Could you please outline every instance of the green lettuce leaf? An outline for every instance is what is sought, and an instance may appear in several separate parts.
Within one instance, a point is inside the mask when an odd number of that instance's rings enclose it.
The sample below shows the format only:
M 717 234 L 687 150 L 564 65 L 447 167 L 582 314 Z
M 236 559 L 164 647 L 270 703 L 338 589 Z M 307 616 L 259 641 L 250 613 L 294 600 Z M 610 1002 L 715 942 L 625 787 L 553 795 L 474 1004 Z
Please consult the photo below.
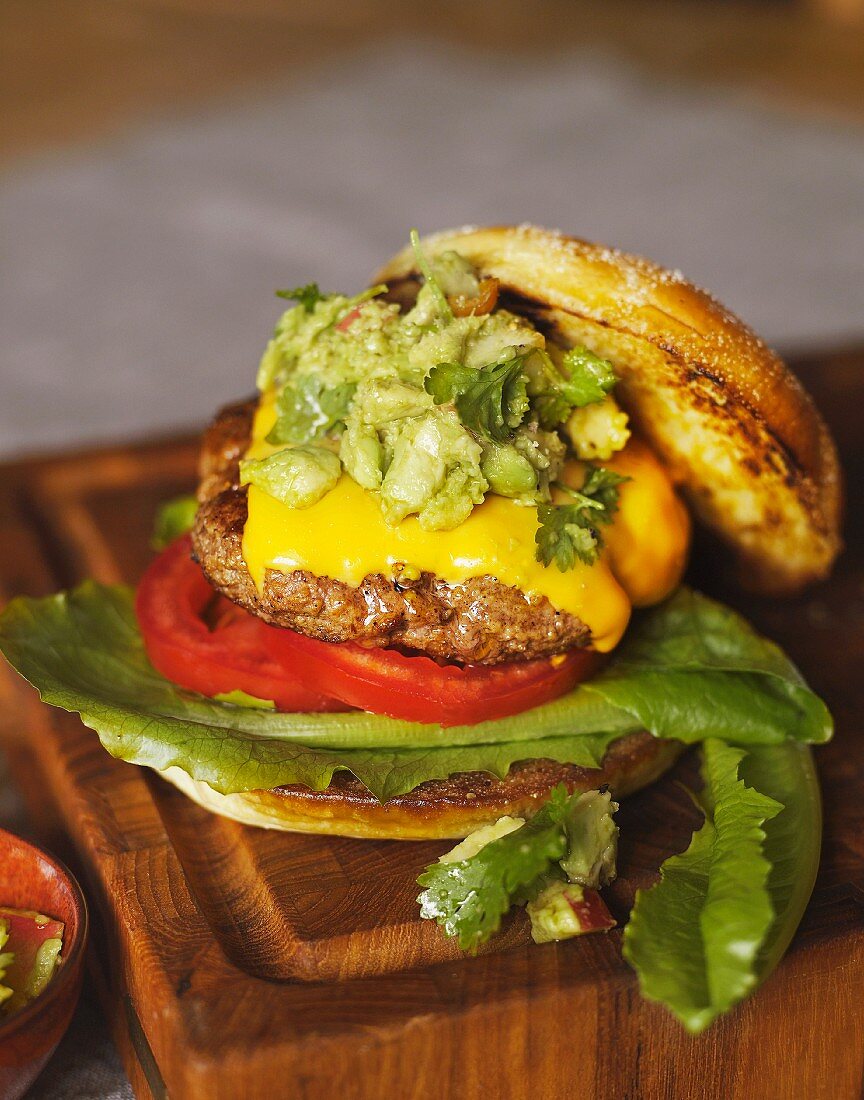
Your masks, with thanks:
M 151 543 L 154 549 L 161 550 L 165 548 L 176 539 L 191 529 L 193 525 L 199 502 L 193 494 L 174 498 L 163 504 L 156 515 Z
M 788 744 L 751 750 L 742 761 L 739 774 L 745 782 L 782 804 L 783 810 L 763 825 L 766 836 L 762 849 L 771 866 L 768 883 L 775 918 L 760 948 L 755 967 L 759 983 L 768 976 L 783 956 L 800 922 L 813 890 L 820 860 L 822 825 L 821 798 L 819 784 L 811 751 L 805 746 Z
M 824 721 L 802 721 L 799 704 L 788 701 L 759 709 L 768 685 L 784 684 L 782 656 L 729 613 L 701 597 L 690 600 L 694 610 L 688 618 L 677 599 L 635 620 L 630 632 L 636 636 L 631 653 L 639 655 L 642 633 L 656 634 L 658 620 L 668 619 L 670 628 L 687 633 L 693 613 L 713 622 L 719 617 L 752 655 L 737 658 L 744 669 L 770 665 L 770 672 L 709 669 L 700 673 L 687 652 L 685 673 L 673 666 L 663 671 L 663 659 L 677 660 L 674 643 L 652 649 L 625 675 L 614 660 L 602 677 L 555 701 L 513 717 L 466 726 L 445 728 L 356 712 L 344 714 L 283 714 L 267 709 L 231 705 L 180 690 L 157 673 L 148 662 L 135 617 L 131 589 L 86 583 L 72 592 L 37 600 L 19 597 L 0 615 L 0 651 L 49 703 L 77 713 L 98 732 L 104 746 L 116 757 L 159 769 L 175 765 L 224 794 L 299 782 L 317 789 L 327 785 L 335 770 L 351 770 L 378 798 L 387 799 L 427 781 L 462 771 L 483 770 L 502 777 L 516 760 L 543 758 L 596 767 L 612 740 L 643 728 L 668 737 L 670 725 L 663 707 L 681 714 L 698 730 L 717 726 L 724 693 L 739 706 L 742 740 L 780 739 L 787 728 L 803 740 L 825 739 Z M 792 685 L 819 717 L 818 702 L 792 669 Z M 610 700 L 610 685 L 642 700 L 639 707 Z M 726 643 L 730 667 L 736 652 L 733 639 Z M 673 729 L 674 734 L 687 736 L 687 728 Z M 676 691 L 685 697 L 685 706 L 673 696 Z
M 694 1034 L 753 991 L 779 960 L 794 933 L 810 895 L 818 862 L 821 823 L 818 789 L 808 750 L 794 744 L 756 749 L 749 753 L 713 739 L 704 743 L 703 777 L 706 785 L 699 798 L 706 818 L 685 852 L 667 859 L 661 868 L 661 881 L 646 891 L 639 891 L 624 937 L 624 955 L 637 971 L 643 997 L 663 1003 Z
M 695 743 L 711 737 L 742 745 L 782 744 L 787 738 L 807 743 L 828 742 L 833 732 L 833 720 L 823 701 L 811 691 L 798 670 L 777 645 L 757 633 L 746 621 L 726 606 L 683 586 L 662 605 L 641 615 L 628 631 L 610 666 L 584 688 L 630 714 L 640 725 L 660 737 Z
M 503 777 L 516 760 L 539 756 L 589 767 L 598 766 L 610 742 L 633 728 L 632 719 L 587 696 L 573 709 L 556 700 L 540 722 L 516 718 L 447 729 L 357 712 L 342 714 L 283 714 L 263 708 L 232 705 L 178 689 L 154 670 L 148 662 L 134 613 L 132 591 L 87 582 L 73 592 L 39 600 L 15 599 L 0 618 L 0 651 L 38 689 L 45 702 L 79 713 L 85 724 L 96 729 L 105 748 L 115 757 L 161 770 L 175 765 L 224 794 L 300 782 L 316 789 L 326 788 L 335 770 L 350 770 L 380 799 L 392 798 L 427 780 L 446 777 L 458 771 L 483 770 Z

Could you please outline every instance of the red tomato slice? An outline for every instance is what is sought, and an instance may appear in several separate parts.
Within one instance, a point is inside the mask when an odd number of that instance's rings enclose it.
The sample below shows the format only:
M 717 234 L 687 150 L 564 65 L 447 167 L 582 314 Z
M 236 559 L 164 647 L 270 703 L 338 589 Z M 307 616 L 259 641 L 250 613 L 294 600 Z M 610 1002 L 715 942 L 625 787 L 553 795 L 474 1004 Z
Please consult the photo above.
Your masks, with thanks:
M 178 686 L 210 696 L 241 690 L 253 696 L 274 701 L 280 710 L 313 712 L 351 709 L 297 676 L 276 654 L 282 629 L 267 624 L 216 593 L 191 555 L 191 541 L 186 535 L 167 548 L 151 563 L 140 583 L 136 598 L 136 612 L 149 659 L 156 669 Z M 204 618 L 207 612 L 215 628 Z
M 273 627 L 214 593 L 199 567 L 191 560 L 189 538 L 183 537 L 161 554 L 151 565 L 139 586 L 136 608 L 149 658 L 157 669 L 176 684 L 210 695 L 239 689 L 274 702 L 285 711 L 342 710 L 352 707 L 397 718 L 444 725 L 470 724 L 516 714 L 560 696 L 597 671 L 601 658 L 591 651 L 575 650 L 564 656 L 541 660 L 510 662 L 496 666 L 441 664 L 424 655 L 408 655 L 397 650 L 321 642 L 285 628 Z M 202 616 L 216 601 L 219 609 L 215 629 Z

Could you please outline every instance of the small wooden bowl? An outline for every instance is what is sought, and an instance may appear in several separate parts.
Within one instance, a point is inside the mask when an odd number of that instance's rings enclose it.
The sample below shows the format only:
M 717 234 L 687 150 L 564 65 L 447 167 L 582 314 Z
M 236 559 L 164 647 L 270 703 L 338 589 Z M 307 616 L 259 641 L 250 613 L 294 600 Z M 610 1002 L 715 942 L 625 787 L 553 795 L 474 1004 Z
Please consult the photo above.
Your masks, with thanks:
M 65 926 L 61 956 L 64 962 L 41 995 L 6 1020 L 0 1012 L 0 1096 L 5 1100 L 18 1100 L 30 1086 L 50 1057 L 67 1029 L 80 994 L 88 923 L 86 902 L 78 884 L 65 867 L 42 850 L 4 830 L 0 830 L 0 905 L 21 909 L 32 909 L 64 922 Z

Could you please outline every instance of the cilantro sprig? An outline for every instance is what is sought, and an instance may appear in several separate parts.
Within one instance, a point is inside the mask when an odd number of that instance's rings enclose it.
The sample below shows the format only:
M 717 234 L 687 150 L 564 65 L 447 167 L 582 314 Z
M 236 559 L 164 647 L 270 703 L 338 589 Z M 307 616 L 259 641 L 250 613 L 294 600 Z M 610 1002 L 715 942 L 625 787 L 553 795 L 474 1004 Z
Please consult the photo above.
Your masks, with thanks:
M 588 465 L 585 481 L 579 491 L 559 485 L 573 500 L 565 504 L 543 504 L 538 507 L 539 527 L 535 535 L 537 560 L 547 567 L 554 561 L 560 571 L 565 572 L 574 567 L 577 559 L 589 565 L 596 561 L 603 544 L 600 528 L 610 523 L 617 511 L 620 484 L 629 479 L 606 468 Z
M 602 401 L 614 388 L 617 378 L 610 363 L 596 355 L 583 346 L 576 346 L 563 356 L 562 371 L 555 370 L 549 360 L 545 376 L 550 387 L 534 397 L 534 406 L 541 425 L 549 431 L 564 422 L 574 408 L 579 408 Z
M 431 368 L 424 382 L 424 388 L 437 404 L 453 402 L 463 424 L 475 433 L 495 442 L 503 442 L 509 438 L 522 421 L 528 409 L 526 382 L 523 371 L 524 355 L 514 354 L 508 358 L 476 369 L 456 363 L 441 363 Z
M 318 302 L 324 299 L 328 296 L 322 293 L 316 281 L 302 286 L 290 289 L 283 289 L 275 291 L 277 297 L 290 301 L 295 301 L 309 314 L 313 313 Z
M 418 898 L 422 917 L 436 920 L 448 936 L 457 936 L 462 950 L 475 949 L 497 931 L 503 917 L 515 902 L 524 896 L 537 881 L 549 873 L 566 853 L 567 839 L 564 823 L 569 804 L 566 788 L 562 785 L 554 790 L 548 803 L 534 817 L 514 831 L 489 843 L 468 859 L 430 864 L 417 880 L 425 889 Z
M 499 929 L 502 917 L 513 905 L 531 902 L 554 881 L 564 881 L 595 890 L 614 879 L 618 830 L 611 815 L 618 809 L 607 788 L 569 795 L 564 784 L 558 785 L 542 809 L 527 822 L 502 820 L 511 830 L 482 844 L 484 828 L 423 872 L 417 882 L 426 888 L 419 898 L 422 917 L 436 920 L 447 935 L 458 937 L 461 949 L 475 949 Z M 475 836 L 480 846 L 465 858 L 457 859 L 465 845 L 470 845 Z

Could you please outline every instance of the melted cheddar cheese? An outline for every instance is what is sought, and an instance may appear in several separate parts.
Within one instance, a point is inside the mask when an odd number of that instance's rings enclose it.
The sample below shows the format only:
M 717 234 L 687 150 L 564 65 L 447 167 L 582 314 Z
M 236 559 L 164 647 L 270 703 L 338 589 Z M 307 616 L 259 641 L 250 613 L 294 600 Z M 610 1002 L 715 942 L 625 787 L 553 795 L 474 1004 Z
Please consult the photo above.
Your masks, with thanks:
M 645 445 L 634 441 L 605 465 L 633 479 L 621 485 L 619 510 L 613 524 L 603 532 L 607 548 L 593 566 L 578 562 L 564 573 L 553 564 L 547 568 L 535 559 L 536 510 L 491 493 L 458 528 L 450 531 L 424 531 L 414 516 L 391 528 L 384 520 L 375 497 L 345 474 L 331 491 L 308 509 L 291 509 L 254 485 L 249 485 L 248 514 L 242 545 L 244 559 L 255 584 L 262 590 L 267 569 L 285 573 L 303 569 L 356 586 L 369 574 L 399 575 L 407 570 L 428 571 L 454 585 L 484 574 L 521 589 L 529 598 L 547 597 L 552 605 L 579 618 L 591 629 L 593 648 L 606 653 L 618 643 L 628 624 L 631 608 L 658 601 L 676 586 L 684 568 L 689 541 L 689 519 L 663 468 Z M 257 412 L 247 457 L 261 458 L 275 450 L 264 440 L 275 420 L 274 404 L 264 398 Z M 575 477 L 578 464 L 570 466 Z
M 691 532 L 690 514 L 675 490 L 666 470 L 646 444 L 632 437 L 623 450 L 602 462 L 603 466 L 632 479 L 619 486 L 619 510 L 611 526 L 604 529 L 605 555 L 614 574 L 636 607 L 650 606 L 661 601 L 677 587 L 686 568 Z

